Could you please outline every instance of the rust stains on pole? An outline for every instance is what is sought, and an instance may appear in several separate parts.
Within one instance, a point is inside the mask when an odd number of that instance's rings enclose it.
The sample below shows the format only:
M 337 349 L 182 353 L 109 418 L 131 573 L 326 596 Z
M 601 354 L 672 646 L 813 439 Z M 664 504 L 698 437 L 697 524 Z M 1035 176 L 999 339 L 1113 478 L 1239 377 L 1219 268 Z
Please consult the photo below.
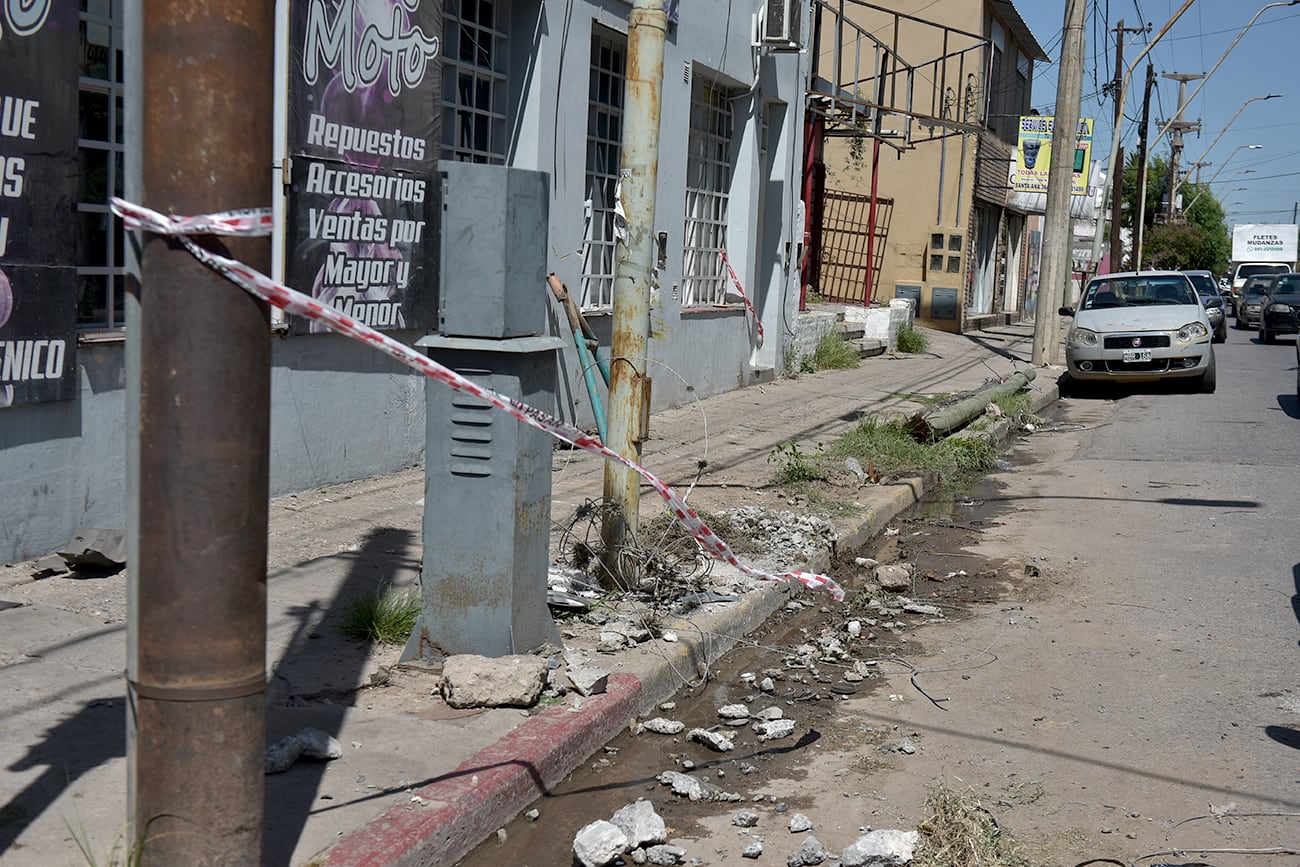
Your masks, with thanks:
M 145 865 L 248 865 L 262 862 L 270 339 L 266 306 L 199 264 L 177 244 L 145 235 L 128 321 L 130 388 L 132 557 L 130 568 L 128 778 L 131 828 Z M 140 28 L 140 198 L 160 212 L 186 215 L 269 204 L 271 190 L 274 5 L 259 0 L 143 0 Z M 202 239 L 263 272 L 269 271 L 270 245 L 266 239 Z
M 608 447 L 640 462 L 642 430 L 647 426 L 643 414 L 648 412 L 646 362 L 650 323 L 649 308 L 652 271 L 664 51 L 667 23 L 663 0 L 636 0 L 629 19 L 624 138 L 622 150 L 621 197 L 627 220 L 627 242 L 619 248 L 615 272 L 608 417 Z M 637 577 L 636 565 L 622 555 L 629 532 L 635 533 L 638 525 L 640 477 L 628 468 L 606 462 L 604 474 L 604 495 L 609 506 L 602 523 L 606 583 L 629 583 Z

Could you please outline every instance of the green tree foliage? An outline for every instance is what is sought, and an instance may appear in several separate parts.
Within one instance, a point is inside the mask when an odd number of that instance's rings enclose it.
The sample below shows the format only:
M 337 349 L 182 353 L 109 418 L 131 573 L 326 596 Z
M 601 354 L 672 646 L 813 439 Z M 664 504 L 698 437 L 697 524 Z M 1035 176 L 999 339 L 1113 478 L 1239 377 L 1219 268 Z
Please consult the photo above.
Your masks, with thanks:
M 1172 225 L 1160 222 L 1162 196 L 1168 181 L 1169 163 L 1165 156 L 1156 156 L 1149 161 L 1145 197 L 1143 260 L 1142 268 L 1203 269 L 1219 274 L 1228 268 L 1231 243 L 1223 209 L 1207 185 L 1184 183 L 1178 188 L 1185 207 L 1191 205 L 1185 214 L 1186 222 Z M 1124 189 L 1123 218 L 1125 226 L 1132 228 L 1136 217 L 1138 198 L 1138 167 L 1136 154 L 1129 154 L 1124 169 Z

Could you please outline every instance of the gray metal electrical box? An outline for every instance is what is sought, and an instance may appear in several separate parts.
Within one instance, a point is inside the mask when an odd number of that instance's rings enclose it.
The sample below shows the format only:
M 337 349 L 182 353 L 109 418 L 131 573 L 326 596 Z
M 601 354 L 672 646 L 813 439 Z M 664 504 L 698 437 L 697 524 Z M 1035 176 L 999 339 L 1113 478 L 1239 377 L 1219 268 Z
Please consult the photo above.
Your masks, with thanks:
M 438 168 L 442 180 L 441 281 L 439 305 L 439 332 L 448 336 L 495 338 L 509 338 L 544 334 L 547 328 L 547 237 L 549 198 L 549 177 L 546 173 L 495 165 L 440 160 Z
M 933 287 L 931 291 L 931 306 L 930 319 L 935 320 L 957 318 L 958 289 L 954 288 Z

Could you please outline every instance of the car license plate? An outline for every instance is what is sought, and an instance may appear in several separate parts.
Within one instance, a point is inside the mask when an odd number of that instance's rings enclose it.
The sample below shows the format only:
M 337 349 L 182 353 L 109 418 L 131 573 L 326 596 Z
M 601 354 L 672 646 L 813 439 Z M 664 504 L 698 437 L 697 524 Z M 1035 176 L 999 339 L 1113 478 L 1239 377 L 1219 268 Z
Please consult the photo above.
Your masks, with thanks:
M 1126 363 L 1137 362 L 1147 362 L 1151 360 L 1152 354 L 1150 349 L 1138 349 L 1134 350 L 1127 350 L 1123 351 L 1122 361 Z

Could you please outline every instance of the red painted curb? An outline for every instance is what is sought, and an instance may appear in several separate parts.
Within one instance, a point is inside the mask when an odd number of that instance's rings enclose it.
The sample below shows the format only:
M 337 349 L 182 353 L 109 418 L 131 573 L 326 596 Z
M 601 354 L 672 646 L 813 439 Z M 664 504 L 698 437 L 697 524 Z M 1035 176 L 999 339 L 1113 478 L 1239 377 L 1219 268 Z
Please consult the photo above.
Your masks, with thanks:
M 378 818 L 345 837 L 327 851 L 325 864 L 331 867 L 444 867 L 452 864 L 557 783 L 624 728 L 639 711 L 641 680 L 629 673 L 613 673 L 604 694 L 583 699 L 577 712 L 569 700 L 523 723 L 443 777 L 412 793 L 430 803 L 407 802 L 395 805 Z

